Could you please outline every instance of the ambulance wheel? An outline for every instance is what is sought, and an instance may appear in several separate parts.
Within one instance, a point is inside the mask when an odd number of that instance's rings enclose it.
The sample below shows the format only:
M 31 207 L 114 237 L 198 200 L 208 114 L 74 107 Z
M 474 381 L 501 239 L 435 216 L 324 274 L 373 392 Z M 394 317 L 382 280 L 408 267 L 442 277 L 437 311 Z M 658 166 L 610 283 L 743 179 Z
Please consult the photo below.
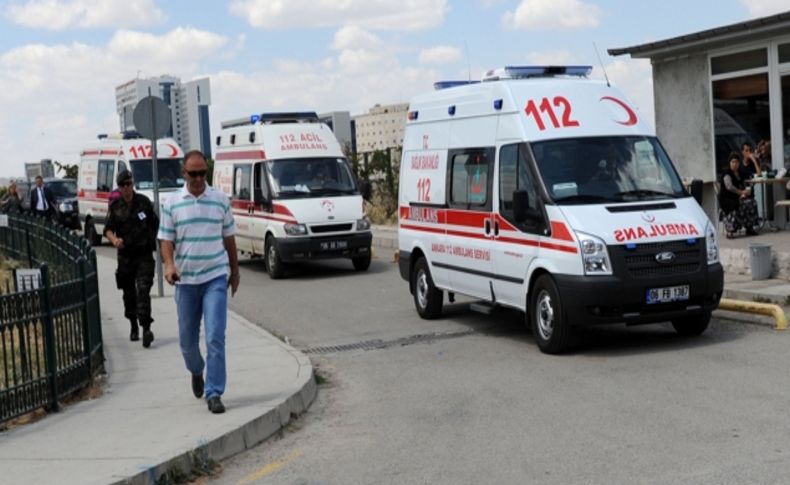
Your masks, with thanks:
M 353 258 L 352 257 L 352 261 L 355 271 L 364 271 L 368 269 L 371 263 L 371 254 L 369 251 L 366 255 Z
M 434 319 L 442 313 L 443 295 L 442 291 L 436 288 L 433 282 L 427 262 L 425 258 L 421 257 L 415 264 L 412 273 L 412 286 L 415 305 L 419 315 L 425 319 Z
M 101 245 L 102 237 L 97 232 L 94 224 L 92 220 L 88 220 L 85 224 L 84 234 L 86 238 L 92 246 L 97 246 Z
M 697 336 L 702 334 L 707 328 L 711 317 L 711 313 L 706 313 L 706 314 L 672 320 L 672 325 L 677 333 L 682 336 Z
M 265 259 L 265 267 L 271 279 L 281 279 L 284 275 L 284 264 L 279 254 L 279 251 L 275 240 L 273 236 L 269 236 L 266 240 Z
M 545 273 L 537 279 L 532 290 L 532 304 L 528 305 L 527 312 L 530 320 L 532 332 L 539 349 L 543 352 L 549 354 L 555 354 L 563 352 L 569 346 L 571 334 L 571 328 L 564 311 L 558 288 L 552 277 Z

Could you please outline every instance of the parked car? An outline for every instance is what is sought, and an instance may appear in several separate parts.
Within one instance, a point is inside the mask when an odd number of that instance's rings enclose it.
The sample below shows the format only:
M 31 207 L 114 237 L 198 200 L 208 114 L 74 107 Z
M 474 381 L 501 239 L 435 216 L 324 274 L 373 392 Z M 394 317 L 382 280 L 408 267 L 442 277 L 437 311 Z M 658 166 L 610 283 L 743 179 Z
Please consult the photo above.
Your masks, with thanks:
M 68 229 L 80 229 L 80 225 L 77 196 L 77 183 L 75 179 L 52 178 L 45 178 L 44 181 L 45 186 L 50 189 L 57 203 L 55 210 L 54 219 Z M 31 210 L 30 203 L 30 193 L 32 188 L 35 187 L 35 183 L 31 181 L 18 181 L 17 184 L 18 191 L 22 200 L 22 207 L 26 212 Z

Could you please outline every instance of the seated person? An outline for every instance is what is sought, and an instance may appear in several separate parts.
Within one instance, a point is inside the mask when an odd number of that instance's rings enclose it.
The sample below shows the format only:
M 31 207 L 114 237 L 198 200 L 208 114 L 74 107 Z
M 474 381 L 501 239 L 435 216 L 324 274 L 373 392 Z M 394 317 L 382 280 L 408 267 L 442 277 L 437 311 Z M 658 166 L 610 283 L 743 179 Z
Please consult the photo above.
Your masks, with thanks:
M 740 157 L 736 152 L 729 156 L 729 168 L 723 173 L 719 195 L 721 209 L 724 215 L 724 223 L 728 238 L 732 237 L 734 233 L 742 228 L 746 229 L 746 235 L 756 235 L 754 228 L 757 222 L 758 215 L 756 202 L 751 196 L 751 189 L 746 187 L 745 183 L 739 172 L 741 161 Z

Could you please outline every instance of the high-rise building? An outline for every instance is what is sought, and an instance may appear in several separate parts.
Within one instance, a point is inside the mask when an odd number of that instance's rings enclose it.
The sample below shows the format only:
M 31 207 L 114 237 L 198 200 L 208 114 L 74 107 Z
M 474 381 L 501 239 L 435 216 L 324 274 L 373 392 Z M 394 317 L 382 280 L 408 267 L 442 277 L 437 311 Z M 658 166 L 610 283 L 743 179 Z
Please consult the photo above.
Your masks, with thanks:
M 381 106 L 377 104 L 366 114 L 353 116 L 356 139 L 356 147 L 359 154 L 369 153 L 379 150 L 383 151 L 389 148 L 398 148 L 402 147 L 408 108 L 408 103 Z
M 150 95 L 161 98 L 171 110 L 172 124 L 167 135 L 174 138 L 185 152 L 197 148 L 210 157 L 211 149 L 209 115 L 208 108 L 211 103 L 209 77 L 182 83 L 178 77 L 164 75 L 156 78 L 135 79 L 116 87 L 116 101 L 121 131 L 134 130 L 133 111 L 140 99 Z

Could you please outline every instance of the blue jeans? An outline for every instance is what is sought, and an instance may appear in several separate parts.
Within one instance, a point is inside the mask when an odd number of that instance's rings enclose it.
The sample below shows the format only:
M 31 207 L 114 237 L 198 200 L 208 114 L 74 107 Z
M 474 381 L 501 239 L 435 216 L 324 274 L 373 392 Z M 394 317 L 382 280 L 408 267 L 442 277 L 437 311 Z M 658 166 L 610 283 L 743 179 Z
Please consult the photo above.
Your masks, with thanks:
M 206 399 L 215 396 L 221 396 L 224 392 L 226 383 L 225 334 L 227 319 L 227 291 L 228 285 L 226 276 L 221 276 L 204 283 L 195 285 L 181 284 L 176 285 L 175 298 L 177 306 L 180 346 L 186 367 L 192 375 L 203 375 L 204 361 L 199 349 L 200 321 L 203 316 L 205 328 L 207 353 L 205 365 L 206 369 L 204 393 Z

